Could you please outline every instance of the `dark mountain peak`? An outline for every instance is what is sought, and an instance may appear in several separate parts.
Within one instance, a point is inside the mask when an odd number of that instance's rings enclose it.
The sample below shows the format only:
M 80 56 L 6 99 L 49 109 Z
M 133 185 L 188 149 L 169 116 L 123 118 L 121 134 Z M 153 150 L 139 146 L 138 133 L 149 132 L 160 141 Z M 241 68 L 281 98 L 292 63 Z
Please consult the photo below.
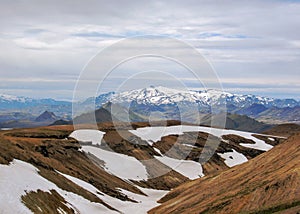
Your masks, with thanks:
M 247 115 L 251 117 L 255 117 L 259 115 L 261 113 L 267 110 L 268 109 L 265 105 L 257 103 L 253 103 L 251 106 L 243 108 L 236 112 L 239 114 L 246 115 Z
M 45 111 L 34 120 L 37 122 L 49 121 L 53 121 L 57 120 L 57 116 L 52 112 L 50 112 L 46 110 L 47 111 Z
M 226 121 L 225 128 L 228 129 L 232 129 L 241 131 L 256 132 L 258 133 L 270 129 L 272 126 L 256 120 L 245 115 L 232 114 L 228 113 L 226 116 Z M 201 120 L 201 125 L 208 126 L 212 125 L 212 118 L 214 118 L 214 121 L 222 121 L 224 116 L 221 114 L 217 114 L 219 115 L 208 115 L 204 116 Z M 219 124 L 222 125 L 222 123 Z
M 64 125 L 72 125 L 72 121 L 62 120 L 64 119 L 61 119 L 57 120 L 48 126 Z
M 265 108 L 266 110 L 266 108 L 263 104 L 256 103 L 252 104 L 249 108 Z

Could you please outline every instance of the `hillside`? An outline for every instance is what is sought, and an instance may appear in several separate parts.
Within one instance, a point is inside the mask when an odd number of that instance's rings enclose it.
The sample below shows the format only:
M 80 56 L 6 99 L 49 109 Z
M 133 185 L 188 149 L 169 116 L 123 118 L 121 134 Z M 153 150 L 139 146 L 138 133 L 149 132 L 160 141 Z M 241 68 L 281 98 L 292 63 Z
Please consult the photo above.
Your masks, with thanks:
M 128 122 L 132 121 L 136 122 L 141 121 L 145 121 L 141 117 L 127 109 L 119 105 L 110 103 L 107 103 L 97 110 L 82 114 L 74 118 L 73 121 L 74 124 L 91 123 L 93 123 L 93 120 L 97 120 L 95 122 L 99 123 L 108 122 L 113 122 L 111 121 L 118 122 L 116 121 Z
M 225 129 L 231 129 L 243 131 L 256 132 L 262 132 L 267 130 L 271 128 L 272 126 L 273 125 L 266 124 L 258 121 L 245 115 L 231 114 L 227 114 L 226 117 Z M 201 123 L 199 124 L 209 126 L 211 125 L 212 116 L 211 115 L 207 115 L 202 118 L 201 119 Z M 213 117 L 215 118 L 213 119 L 217 121 L 220 118 L 221 121 L 223 118 L 221 115 L 217 115 Z
M 72 131 L 72 126 L 62 126 L 58 128 L 53 126 L 48 128 L 36 129 L 22 129 L 10 131 L 2 131 L 0 143 L 0 169 L 1 177 L 0 188 L 2 193 L 7 193 L 0 195 L 0 204 L 1 210 L 5 213 L 29 213 L 28 209 L 34 212 L 39 212 L 52 213 L 59 209 L 64 213 L 105 211 L 107 213 L 115 213 L 116 209 L 104 202 L 110 198 L 110 201 L 121 204 L 128 201 L 130 207 L 137 202 L 129 197 L 127 191 L 139 198 L 146 195 L 135 186 L 105 171 L 103 167 L 103 162 L 98 160 L 98 164 L 93 163 L 93 157 L 89 157 L 79 150 L 81 146 L 72 138 L 66 139 Z
M 300 125 L 291 123 L 287 123 L 289 124 L 281 124 L 273 127 L 269 129 L 264 131 L 263 133 L 265 134 L 272 135 L 283 136 L 288 137 L 295 134 L 300 132 Z
M 57 209 L 62 210 L 66 213 L 81 212 L 93 213 L 97 212 L 114 213 L 118 210 L 123 213 L 145 213 L 152 208 L 159 205 L 156 201 L 171 190 L 186 182 L 202 177 L 209 177 L 252 159 L 271 149 L 275 145 L 279 144 L 285 139 L 280 137 L 256 134 L 231 130 L 222 130 L 214 128 L 188 125 L 182 125 L 177 121 L 168 121 L 167 124 L 160 122 L 150 124 L 145 122 L 127 123 L 117 122 L 118 129 L 110 122 L 98 124 L 99 130 L 90 129 L 90 125 L 78 124 L 79 130 L 73 131 L 74 127 L 70 125 L 53 126 L 27 129 L 0 130 L 0 172 L 1 176 L 0 191 L 7 194 L 0 194 L 0 208 L 5 213 L 30 213 L 29 211 L 50 213 Z M 212 154 L 212 158 L 207 161 L 204 160 Z
M 251 106 L 243 108 L 235 112 L 238 114 L 245 115 L 251 116 L 249 117 L 254 117 L 254 118 L 258 116 L 261 113 L 267 110 L 268 108 L 266 107 L 262 104 L 257 104 L 255 103 L 251 105 Z
M 74 124 L 92 123 L 93 123 L 94 119 L 97 123 L 107 122 L 111 122 L 113 117 L 115 121 L 119 121 L 111 115 L 109 111 L 103 108 L 100 108 L 93 112 L 91 112 L 85 113 L 81 115 L 74 118 L 73 121 Z
M 205 177 L 185 184 L 173 190 L 158 202 L 164 203 L 162 205 L 151 210 L 150 213 L 245 213 L 272 213 L 291 210 L 290 214 L 300 211 L 300 149 L 299 145 L 300 139 L 300 133 L 291 137 L 280 145 L 248 162 L 226 171 L 218 175 Z
M 299 123 L 300 121 L 300 106 L 296 106 L 292 107 L 287 107 L 283 108 L 273 107 L 266 110 L 260 113 L 256 118 L 260 120 L 261 121 L 265 121 L 271 123 L 275 121 L 282 123 L 283 122 L 288 122 Z
M 57 116 L 52 112 L 48 111 L 44 111 L 44 112 L 35 117 L 36 116 L 28 114 L 22 113 L 10 113 L 2 115 L 2 117 L 7 118 L 0 122 L 0 128 L 23 128 L 36 127 L 49 125 L 56 121 L 57 120 L 61 118 Z

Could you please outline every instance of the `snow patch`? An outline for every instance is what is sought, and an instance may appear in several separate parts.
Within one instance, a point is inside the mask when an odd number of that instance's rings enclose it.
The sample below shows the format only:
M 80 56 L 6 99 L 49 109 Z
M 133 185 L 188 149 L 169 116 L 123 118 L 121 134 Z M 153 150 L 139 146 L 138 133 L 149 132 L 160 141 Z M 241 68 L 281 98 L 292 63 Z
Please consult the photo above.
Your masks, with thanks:
M 154 147 L 153 148 L 154 150 L 162 156 L 163 156 L 163 155 L 159 149 Z
M 199 147 L 189 144 L 182 144 L 182 145 L 192 148 L 197 148 Z
M 157 201 L 167 194 L 169 191 L 150 189 L 149 189 L 138 187 L 141 191 L 145 193 L 147 196 L 145 196 L 133 193 L 126 190 L 120 189 L 122 193 L 126 194 L 128 197 L 138 202 L 139 203 L 126 203 L 125 206 L 121 204 L 121 205 L 116 204 L 116 208 L 117 207 L 126 214 L 139 213 L 148 213 L 148 211 L 155 207 L 160 205 Z
M 90 142 L 94 145 L 101 145 L 101 142 L 105 133 L 105 132 L 100 131 L 98 130 L 86 129 L 82 129 L 80 130 L 76 130 L 71 133 L 70 136 L 71 137 L 79 141 L 84 142 Z
M 14 128 L 1 128 L 0 130 L 5 131 L 12 130 Z
M 93 154 L 95 156 L 101 160 L 105 161 L 105 169 L 110 173 L 120 178 L 125 179 L 140 180 L 144 180 L 148 178 L 148 175 L 145 166 L 135 158 L 130 156 L 118 153 L 107 151 L 100 148 L 95 147 L 91 146 L 82 146 L 82 150 L 85 152 Z
M 98 203 L 91 202 L 80 196 L 76 194 L 63 190 L 58 187 L 53 183 L 44 178 L 38 174 L 38 169 L 32 165 L 28 163 L 15 159 L 8 165 L 0 165 L 0 200 L 1 214 L 20 213 L 32 213 L 21 201 L 21 196 L 26 194 L 26 192 L 41 190 L 47 192 L 51 190 L 56 190 L 68 203 L 75 211 L 77 210 L 81 213 L 97 213 L 101 212 L 106 213 L 116 213 L 107 208 L 103 205 Z
M 233 152 L 228 152 L 223 154 L 219 153 L 218 154 L 221 158 L 225 159 L 225 163 L 228 167 L 232 167 L 243 163 L 247 162 L 248 160 L 243 154 L 239 153 L 233 149 L 232 148 Z
M 90 184 L 84 181 L 79 179 L 72 176 L 61 173 L 59 174 L 61 174 L 74 183 L 80 186 L 90 192 L 93 193 L 106 203 L 125 214 L 138 213 L 146 213 L 151 209 L 159 205 L 156 201 L 163 197 L 164 195 L 168 193 L 168 191 L 149 189 L 137 187 L 146 194 L 146 196 L 133 193 L 129 191 L 121 189 L 119 189 L 122 193 L 126 195 L 131 199 L 132 199 L 138 202 L 136 203 L 128 201 L 122 201 L 116 198 L 114 198 L 104 193 L 99 191 L 97 188 Z M 97 194 L 100 192 L 102 194 Z
M 161 157 L 159 156 L 155 156 L 155 158 L 164 164 L 168 166 L 179 173 L 190 179 L 196 179 L 204 176 L 202 167 L 200 163 L 194 161 L 186 160 L 180 160 L 172 158 L 165 156 Z
M 130 130 L 130 132 L 137 136 L 146 141 L 151 145 L 155 142 L 159 141 L 162 137 L 172 135 L 181 135 L 185 132 L 203 132 L 208 133 L 217 137 L 222 138 L 223 135 L 227 135 L 231 134 L 240 136 L 254 141 L 256 143 L 254 144 L 239 144 L 242 146 L 259 150 L 266 151 L 270 150 L 273 146 L 268 144 L 252 135 L 256 133 L 254 133 L 239 131 L 226 129 L 222 129 L 200 126 L 199 126 L 177 125 L 179 126 L 157 127 L 147 127 L 139 128 L 135 130 Z

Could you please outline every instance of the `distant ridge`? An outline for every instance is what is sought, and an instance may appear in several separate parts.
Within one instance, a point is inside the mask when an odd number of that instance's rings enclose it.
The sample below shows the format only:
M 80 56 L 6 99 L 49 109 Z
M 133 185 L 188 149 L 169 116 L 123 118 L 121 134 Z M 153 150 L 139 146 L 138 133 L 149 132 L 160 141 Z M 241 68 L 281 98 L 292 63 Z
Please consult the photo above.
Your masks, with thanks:
M 227 114 L 226 117 L 226 121 L 225 126 L 224 128 L 228 129 L 232 129 L 236 130 L 254 132 L 259 133 L 267 130 L 274 126 L 272 125 L 263 123 L 256 120 L 245 115 L 231 114 Z M 204 116 L 201 120 L 201 125 L 210 126 L 211 124 L 212 116 L 210 115 L 206 115 L 208 116 Z M 214 116 L 214 120 L 218 120 L 218 115 Z M 220 114 L 220 118 L 222 118 L 221 116 Z

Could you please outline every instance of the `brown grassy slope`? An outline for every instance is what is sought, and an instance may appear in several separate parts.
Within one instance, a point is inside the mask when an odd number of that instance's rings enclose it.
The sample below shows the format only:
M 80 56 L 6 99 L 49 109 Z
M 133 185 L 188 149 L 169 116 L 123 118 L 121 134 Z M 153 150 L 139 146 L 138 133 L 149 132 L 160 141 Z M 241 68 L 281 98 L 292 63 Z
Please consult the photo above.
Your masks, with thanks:
M 288 124 L 281 124 L 274 127 L 270 129 L 263 132 L 265 134 L 279 136 L 289 137 L 290 136 L 300 132 L 300 125 L 291 123 L 286 123 Z
M 222 213 L 273 213 L 285 210 L 287 214 L 289 210 L 300 211 L 300 133 L 289 138 L 288 140 L 269 151 L 253 159 L 246 163 L 226 171 L 216 176 L 208 176 L 182 185 L 172 191 L 159 201 L 164 204 L 151 210 L 150 213 Z
M 7 164 L 14 159 L 18 159 L 32 164 L 38 168 L 42 176 L 51 181 L 64 190 L 73 192 L 91 201 L 102 203 L 99 198 L 78 186 L 65 178 L 56 172 L 57 170 L 63 173 L 68 174 L 83 180 L 93 185 L 103 192 L 111 196 L 124 200 L 131 200 L 117 189 L 121 188 L 136 193 L 142 194 L 139 189 L 128 183 L 108 173 L 103 169 L 97 166 L 83 153 L 79 151 L 80 145 L 74 139 L 66 139 L 73 130 L 73 126 L 61 126 L 53 127 L 45 127 L 29 129 L 19 129 L 8 131 L 4 131 L 0 132 L 0 164 Z
M 193 160 L 200 163 L 204 162 L 202 165 L 205 175 L 217 174 L 224 170 L 228 169 L 223 160 L 218 154 L 219 153 L 231 152 L 233 148 L 236 151 L 245 155 L 247 159 L 251 159 L 263 153 L 262 151 L 241 146 L 240 143 L 251 144 L 256 143 L 252 140 L 243 138 L 243 137 L 235 135 L 223 135 L 223 140 L 207 133 L 201 132 L 187 132 L 182 135 L 171 135 L 162 137 L 160 141 L 154 143 L 153 146 L 157 148 L 164 154 L 172 158 L 180 159 Z M 261 138 L 276 145 L 283 142 L 285 140 L 278 138 L 274 137 L 274 141 L 268 140 L 268 137 L 258 136 Z M 210 157 L 208 161 L 203 160 L 203 156 Z M 216 148 L 216 151 L 213 149 Z M 192 148 L 189 146 L 193 146 Z
M 72 214 L 76 212 L 71 208 L 66 205 L 67 203 L 64 198 L 60 195 L 54 190 L 50 190 L 50 192 L 46 192 L 39 190 L 35 191 L 37 192 L 32 191 L 21 197 L 22 202 L 34 213 L 48 213 L 59 214 L 61 213 Z
M 143 187 L 150 188 L 168 190 L 172 189 L 189 180 L 189 179 L 168 167 L 157 160 L 152 156 L 159 155 L 147 142 L 142 140 L 126 130 L 120 130 L 118 131 L 112 130 L 106 132 L 103 139 L 109 148 L 115 152 L 135 157 L 137 159 L 145 166 L 150 179 L 146 180 L 148 181 L 133 182 Z

